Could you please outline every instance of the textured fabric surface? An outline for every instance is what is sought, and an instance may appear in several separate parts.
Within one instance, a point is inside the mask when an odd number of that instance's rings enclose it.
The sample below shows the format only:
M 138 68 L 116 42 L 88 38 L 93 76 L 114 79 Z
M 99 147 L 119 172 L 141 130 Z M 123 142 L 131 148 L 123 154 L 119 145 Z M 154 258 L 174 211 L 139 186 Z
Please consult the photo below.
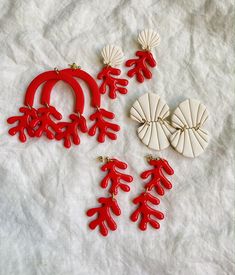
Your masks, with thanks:
M 233 153 L 233 119 L 232 112 L 234 108 L 233 79 L 234 54 L 233 49 L 233 0 L 163 1 L 150 0 L 140 1 L 123 1 L 37 0 L 8 1 L 0 0 L 0 46 L 1 50 L 0 75 L 1 90 L 0 105 L 0 275 L 7 275 L 66 275 L 96 274 L 161 275 L 177 274 L 214 275 L 234 274 L 234 196 Z M 126 59 L 131 58 L 139 47 L 136 41 L 137 33 L 144 28 L 157 29 L 161 36 L 161 44 L 154 52 L 159 65 L 153 72 L 153 79 L 141 85 L 130 79 L 129 93 L 112 102 L 105 94 L 102 105 L 116 114 L 116 119 L 121 127 L 117 141 L 98 144 L 94 138 L 82 134 L 81 146 L 74 146 L 69 150 L 64 149 L 61 142 L 48 141 L 44 138 L 28 140 L 25 144 L 21 144 L 16 137 L 10 137 L 7 133 L 9 126 L 6 122 L 7 117 L 18 114 L 18 108 L 23 105 L 24 92 L 31 79 L 40 73 L 55 67 L 63 68 L 75 61 L 95 77 L 102 67 L 100 51 L 105 44 L 112 43 L 122 46 Z M 208 107 L 210 117 L 205 126 L 210 131 L 211 139 L 206 152 L 194 160 L 185 158 L 170 148 L 157 154 L 167 159 L 175 170 L 175 174 L 171 179 L 174 187 L 162 199 L 158 209 L 164 212 L 166 217 L 158 231 L 150 229 L 146 232 L 140 232 L 135 223 L 130 222 L 129 217 L 134 208 L 130 201 L 142 190 L 143 183 L 138 175 L 149 167 L 143 157 L 153 152 L 143 145 L 136 136 L 137 125 L 128 116 L 129 110 L 136 98 L 148 91 L 155 92 L 166 100 L 172 111 L 183 100 L 191 97 L 199 100 Z M 87 209 L 97 205 L 96 199 L 108 192 L 98 186 L 104 174 L 99 170 L 100 164 L 96 159 L 98 155 L 114 156 L 130 164 L 128 170 L 135 178 L 131 186 L 131 192 L 119 194 L 119 201 L 123 214 L 117 218 L 118 230 L 105 238 L 88 228 L 88 219 L 85 214 Z M 72 93 L 66 85 L 58 83 L 52 96 L 52 104 L 66 116 L 72 111 L 73 99 Z M 86 95 L 86 116 L 94 111 L 89 106 L 88 91 Z M 122 67 L 124 74 L 127 69 Z

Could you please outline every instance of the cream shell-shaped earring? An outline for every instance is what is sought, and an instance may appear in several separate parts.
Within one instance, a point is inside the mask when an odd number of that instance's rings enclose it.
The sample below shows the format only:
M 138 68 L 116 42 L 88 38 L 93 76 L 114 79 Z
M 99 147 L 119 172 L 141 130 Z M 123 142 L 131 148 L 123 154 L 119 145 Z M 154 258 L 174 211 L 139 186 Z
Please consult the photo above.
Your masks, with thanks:
M 174 149 L 183 155 L 187 157 L 194 158 L 198 156 L 203 153 L 207 146 L 209 141 L 209 136 L 207 131 L 202 128 L 202 127 L 208 118 L 208 112 L 205 106 L 197 100 L 193 99 L 188 99 L 179 104 L 179 105 L 172 114 L 171 123 L 176 130 L 169 138 L 171 144 Z
M 112 67 L 116 67 L 116 66 L 121 64 L 123 60 L 123 56 L 124 56 L 122 49 L 120 47 L 112 45 L 107 45 L 102 49 L 101 54 L 103 58 L 103 62 L 104 64 Z
M 138 41 L 140 44 L 143 50 L 147 50 L 151 51 L 153 48 L 157 47 L 160 43 L 160 37 L 158 33 L 151 29 L 146 29 L 142 31 L 141 31 L 138 36 Z
M 169 108 L 165 101 L 157 95 L 153 93 L 146 93 L 136 100 L 130 110 L 130 117 L 141 124 L 137 130 L 137 134 L 141 141 L 148 147 L 155 150 L 162 150 L 166 148 L 170 145 L 169 138 L 175 130 L 169 123 L 166 119 L 170 113 Z

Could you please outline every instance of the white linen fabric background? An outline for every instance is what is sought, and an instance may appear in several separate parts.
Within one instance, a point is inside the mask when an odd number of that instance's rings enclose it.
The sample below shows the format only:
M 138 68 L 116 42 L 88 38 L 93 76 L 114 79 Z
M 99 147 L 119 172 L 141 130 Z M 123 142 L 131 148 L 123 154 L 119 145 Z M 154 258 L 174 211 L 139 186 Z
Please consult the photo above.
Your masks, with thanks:
M 234 84 L 233 79 L 234 54 L 233 47 L 233 24 L 234 8 L 232 0 L 164 1 L 149 0 L 135 1 L 27 0 L 4 1 L 0 0 L 0 46 L 1 46 L 0 81 L 1 85 L 0 108 L 0 275 L 7 275 L 73 275 L 90 274 L 167 275 L 171 274 L 222 275 L 234 274 L 234 208 L 233 137 Z M 122 46 L 126 59 L 132 58 L 139 47 L 136 41 L 138 32 L 146 28 L 157 29 L 161 36 L 161 44 L 154 52 L 159 66 L 153 70 L 153 79 L 140 84 L 131 78 L 128 95 L 120 95 L 114 102 L 104 95 L 102 106 L 116 113 L 116 120 L 121 127 L 117 141 L 107 141 L 103 144 L 97 144 L 96 139 L 83 134 L 80 145 L 66 151 L 61 142 L 49 141 L 45 138 L 30 139 L 23 145 L 17 138 L 8 136 L 7 117 L 18 114 L 18 108 L 23 105 L 24 93 L 29 82 L 40 73 L 55 67 L 64 68 L 71 62 L 76 62 L 95 77 L 102 67 L 100 52 L 103 46 L 110 43 Z M 154 92 L 165 99 L 172 110 L 186 98 L 197 98 L 209 108 L 210 117 L 205 126 L 211 134 L 211 140 L 206 152 L 196 159 L 186 159 L 170 148 L 158 153 L 147 149 L 136 137 L 137 124 L 129 118 L 129 110 L 136 98 L 149 91 Z M 119 194 L 118 200 L 123 214 L 116 218 L 118 229 L 105 238 L 96 231 L 89 230 L 86 210 L 97 205 L 97 198 L 108 194 L 98 185 L 104 176 L 96 159 L 98 155 L 113 156 L 129 163 L 128 173 L 133 175 L 135 180 L 131 185 L 131 192 Z M 142 189 L 143 183 L 139 177 L 140 173 L 149 168 L 143 156 L 150 153 L 166 158 L 175 170 L 175 175 L 170 178 L 174 186 L 162 199 L 158 209 L 166 213 L 159 230 L 148 229 L 145 233 L 138 230 L 137 224 L 130 221 L 129 217 L 135 206 L 130 202 Z M 73 100 L 72 92 L 64 83 L 59 83 L 52 95 L 52 103 L 65 117 L 72 112 Z M 83 84 L 86 95 L 86 116 L 94 110 L 90 107 L 88 92 Z M 124 77 L 128 68 L 122 67 Z M 40 89 L 37 95 L 37 102 L 40 95 Z M 36 102 L 35 107 L 41 106 Z

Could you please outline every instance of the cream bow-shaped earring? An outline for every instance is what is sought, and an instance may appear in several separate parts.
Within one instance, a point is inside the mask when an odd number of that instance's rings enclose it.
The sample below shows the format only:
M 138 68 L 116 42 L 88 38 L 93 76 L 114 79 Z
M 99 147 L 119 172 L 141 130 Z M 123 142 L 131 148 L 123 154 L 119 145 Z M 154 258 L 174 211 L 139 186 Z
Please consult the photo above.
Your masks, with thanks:
M 206 107 L 197 100 L 193 99 L 188 99 L 179 104 L 179 105 L 175 110 L 172 115 L 171 120 L 171 124 L 176 130 L 170 137 L 170 142 L 173 148 L 184 156 L 193 158 L 198 156 L 204 152 L 209 142 L 209 135 L 207 131 L 202 128 L 202 127 L 208 118 L 209 115 Z
M 166 148 L 170 145 L 169 138 L 173 134 L 175 130 L 166 119 L 169 116 L 170 112 L 169 108 L 165 101 L 163 100 L 157 95 L 153 93 L 146 93 L 136 100 L 131 108 L 130 113 L 131 118 L 142 124 L 137 128 L 137 134 L 140 139 L 145 145 L 151 149 L 158 150 L 162 150 Z
M 209 140 L 208 132 L 201 128 L 209 116 L 206 107 L 198 101 L 193 99 L 188 99 L 179 104 L 179 105 L 172 114 L 171 121 L 167 120 L 170 114 L 169 106 L 157 95 L 153 93 L 146 93 L 136 100 L 130 110 L 130 115 L 132 119 L 141 123 L 137 130 L 137 135 L 144 144 L 151 149 L 158 150 L 162 150 L 166 148 L 170 145 L 178 152 L 187 157 L 193 158 L 199 155 L 204 151 L 208 144 Z

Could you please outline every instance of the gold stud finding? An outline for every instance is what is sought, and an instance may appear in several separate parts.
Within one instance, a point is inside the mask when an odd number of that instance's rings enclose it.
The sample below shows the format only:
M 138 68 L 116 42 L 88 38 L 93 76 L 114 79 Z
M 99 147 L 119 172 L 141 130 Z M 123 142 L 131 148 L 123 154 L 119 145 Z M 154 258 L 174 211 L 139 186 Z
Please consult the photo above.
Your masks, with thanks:
M 73 64 L 68 64 L 69 67 L 74 70 L 79 69 L 80 69 L 82 68 L 75 63 L 71 63 Z
M 148 155 L 147 154 L 146 159 L 148 162 L 152 160 L 159 160 L 162 158 L 158 157 L 153 157 L 152 155 Z
M 56 66 L 54 69 L 54 71 L 58 74 L 59 74 L 59 70 Z
M 103 162 L 107 162 L 112 161 L 112 159 L 108 157 L 100 156 L 98 157 L 98 161 Z

